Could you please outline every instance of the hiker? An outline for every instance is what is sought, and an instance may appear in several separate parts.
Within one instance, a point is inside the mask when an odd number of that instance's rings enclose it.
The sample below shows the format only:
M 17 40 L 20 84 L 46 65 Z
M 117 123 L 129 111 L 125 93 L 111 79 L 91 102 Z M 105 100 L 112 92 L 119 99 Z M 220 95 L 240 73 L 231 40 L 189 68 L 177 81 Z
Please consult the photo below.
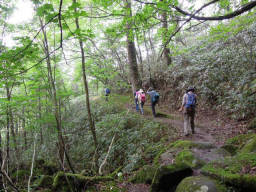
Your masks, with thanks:
M 106 101 L 108 101 L 108 97 L 110 94 L 110 90 L 111 89 L 107 88 L 106 87 L 105 92 Z
M 138 92 L 138 101 L 140 109 L 142 115 L 144 115 L 144 112 L 143 107 L 146 100 L 146 97 L 144 92 L 143 89 L 140 89 Z
M 151 103 L 152 113 L 154 117 L 156 117 L 155 106 L 157 103 L 159 99 L 159 95 L 154 89 L 150 87 L 147 92 L 147 94 L 149 94 L 151 99 Z
M 193 135 L 195 132 L 194 121 L 195 113 L 195 109 L 197 101 L 197 97 L 195 93 L 195 88 L 193 87 L 189 87 L 183 97 L 181 109 L 180 107 L 179 111 L 182 112 L 183 110 L 184 116 L 184 135 L 187 136 L 189 135 L 189 130 L 188 128 L 190 123 L 191 130 Z
M 139 109 L 138 96 L 138 91 L 140 90 L 136 90 L 134 93 L 135 103 L 137 113 L 138 111 L 139 113 Z

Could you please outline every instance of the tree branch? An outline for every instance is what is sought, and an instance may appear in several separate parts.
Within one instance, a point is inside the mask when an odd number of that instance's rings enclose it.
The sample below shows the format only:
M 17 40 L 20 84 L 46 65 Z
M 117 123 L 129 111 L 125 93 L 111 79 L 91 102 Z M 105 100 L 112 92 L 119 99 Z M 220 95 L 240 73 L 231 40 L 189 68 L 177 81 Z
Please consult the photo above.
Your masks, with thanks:
M 210 21 L 217 20 L 223 20 L 232 18 L 242 14 L 243 13 L 248 11 L 256 6 L 256 1 L 255 1 L 248 3 L 248 4 L 241 8 L 231 13 L 221 16 L 205 17 L 197 16 L 194 14 L 189 13 L 185 11 L 178 7 L 174 6 L 171 6 L 179 12 L 183 14 L 184 15 L 192 17 L 193 19 L 202 20 L 212 20 Z M 215 0 L 214 4 L 217 1 L 219 0 Z
M 61 19 L 62 15 L 61 16 L 62 6 L 63 0 L 60 0 L 59 8 L 58 21 L 59 19 L 60 33 L 61 36 L 60 41 L 60 46 L 62 49 L 63 36 L 63 32 Z

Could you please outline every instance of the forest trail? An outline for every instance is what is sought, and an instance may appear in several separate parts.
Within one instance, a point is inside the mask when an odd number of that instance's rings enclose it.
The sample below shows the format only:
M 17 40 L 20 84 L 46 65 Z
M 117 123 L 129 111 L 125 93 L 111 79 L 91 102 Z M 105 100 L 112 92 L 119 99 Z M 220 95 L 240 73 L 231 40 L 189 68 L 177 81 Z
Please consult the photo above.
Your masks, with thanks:
M 193 149 L 194 154 L 202 159 L 207 162 L 214 160 L 221 159 L 223 158 L 222 154 L 218 153 L 218 149 L 221 147 L 224 142 L 224 137 L 221 137 L 220 134 L 224 134 L 216 127 L 214 120 L 210 120 L 205 117 L 199 116 L 195 118 L 195 134 L 191 134 L 188 136 L 184 136 L 183 131 L 183 115 L 181 112 L 169 111 L 163 106 L 156 106 L 156 114 L 157 112 L 156 118 L 153 118 L 151 110 L 151 106 L 148 104 L 144 104 L 144 113 L 143 117 L 149 120 L 152 120 L 163 124 L 167 126 L 169 131 L 168 132 L 169 139 L 168 144 L 177 140 L 188 140 L 192 141 L 196 143 L 202 143 L 205 145 L 214 146 L 210 149 Z M 146 192 L 150 191 L 150 185 L 142 184 L 134 184 L 128 183 L 125 187 L 128 192 Z M 162 158 L 162 165 L 167 164 L 165 165 L 172 164 L 173 157 L 167 153 Z M 135 106 L 131 104 L 127 104 L 128 108 L 135 113 L 140 113 L 135 111 Z M 200 170 L 194 170 L 193 175 L 200 175 Z M 174 132 L 177 135 L 173 135 Z
M 199 121 L 196 116 L 195 120 L 195 134 L 191 134 L 188 136 L 184 136 L 183 131 L 183 114 L 180 112 L 168 112 L 165 108 L 161 107 L 156 107 L 156 114 L 157 112 L 156 118 L 153 118 L 150 106 L 151 105 L 147 104 L 144 107 L 144 117 L 150 120 L 153 120 L 157 122 L 162 123 L 168 126 L 168 128 L 172 130 L 175 129 L 176 134 L 177 132 L 177 137 L 173 138 L 176 140 L 180 139 L 185 140 L 189 140 L 199 142 L 205 142 L 214 144 L 215 146 L 219 146 L 225 141 L 220 141 L 220 139 L 218 139 L 219 135 L 216 135 L 216 127 L 212 126 L 213 122 L 207 121 L 203 122 L 201 117 Z M 133 105 L 130 105 L 129 108 L 133 109 L 134 112 L 136 112 Z

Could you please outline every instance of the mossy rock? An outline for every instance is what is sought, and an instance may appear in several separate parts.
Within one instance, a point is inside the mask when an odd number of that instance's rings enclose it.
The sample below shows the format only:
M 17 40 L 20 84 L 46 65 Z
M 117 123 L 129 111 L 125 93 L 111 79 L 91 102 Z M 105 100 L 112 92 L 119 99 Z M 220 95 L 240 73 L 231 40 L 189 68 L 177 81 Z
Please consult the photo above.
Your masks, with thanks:
M 247 142 L 243 147 L 240 152 L 243 153 L 256 152 L 256 136 L 253 137 L 248 141 Z
M 62 172 L 58 172 L 54 179 L 53 183 L 53 187 L 56 192 L 69 192 L 70 190 L 70 188 L 80 191 L 87 189 L 90 186 L 92 186 L 97 183 L 101 181 L 103 181 L 101 182 L 113 180 L 113 178 L 109 176 L 103 176 L 87 177 L 80 174 L 66 173 Z
M 234 153 L 232 154 L 237 153 L 237 150 L 238 151 L 243 148 L 248 141 L 256 136 L 256 134 L 242 134 L 244 135 L 239 135 L 235 137 L 231 138 L 227 140 L 224 146 L 228 146 L 227 148 L 231 148 L 230 145 L 234 146 L 233 147 L 233 150 L 236 150 L 232 152 Z M 226 150 L 230 151 L 228 149 Z
M 254 118 L 254 119 L 250 121 L 248 125 L 248 129 L 252 129 L 255 130 L 256 128 L 256 118 Z
M 186 150 L 183 150 L 176 155 L 175 160 L 176 163 L 181 163 L 185 164 L 190 167 L 193 168 L 197 168 L 202 167 L 205 163 L 204 161 L 198 158 L 194 155 L 192 151 L 188 150 L 184 149 Z
M 138 170 L 135 174 L 130 180 L 130 182 L 135 183 L 140 183 L 151 184 L 155 174 L 157 170 L 157 167 L 148 165 L 145 165 L 145 166 L 141 168 L 143 169 Z
M 219 180 L 227 185 L 229 185 L 242 190 L 243 191 L 256 191 L 256 178 L 255 173 L 256 172 L 251 169 L 252 168 L 256 166 L 256 153 L 240 153 L 236 155 L 228 158 L 227 159 L 226 157 L 224 161 L 218 161 L 212 162 L 208 164 L 203 167 L 201 172 L 205 175 L 217 178 Z
M 227 190 L 225 186 L 219 184 L 218 182 L 211 179 L 207 177 L 201 176 L 196 176 L 198 177 L 193 176 L 192 177 L 188 177 L 182 180 L 180 184 L 177 187 L 175 191 L 176 192 L 226 192 Z
M 175 164 L 167 166 L 162 166 L 158 168 L 154 175 L 151 186 L 151 192 L 155 192 L 164 191 L 171 189 L 176 188 L 176 187 L 180 181 L 186 177 L 191 176 L 193 172 L 193 171 L 190 167 L 185 164 L 181 163 L 177 164 Z

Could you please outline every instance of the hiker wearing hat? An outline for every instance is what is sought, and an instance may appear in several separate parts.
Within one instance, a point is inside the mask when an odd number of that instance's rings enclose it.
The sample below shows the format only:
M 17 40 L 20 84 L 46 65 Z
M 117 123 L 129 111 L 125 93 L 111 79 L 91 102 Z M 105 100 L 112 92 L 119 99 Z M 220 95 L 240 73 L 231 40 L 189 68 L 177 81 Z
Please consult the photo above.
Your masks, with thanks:
M 140 108 L 141 114 L 144 115 L 144 112 L 143 107 L 146 100 L 145 91 L 144 93 L 143 89 L 140 89 L 138 92 L 138 100 Z
M 136 111 L 139 112 L 139 105 L 138 98 L 139 90 L 136 90 L 134 93 L 134 99 L 135 103 Z
M 184 134 L 185 136 L 189 135 L 189 124 L 193 135 L 195 133 L 194 126 L 195 109 L 197 100 L 197 97 L 195 93 L 195 88 L 193 87 L 189 87 L 186 91 L 186 92 L 183 97 L 181 109 L 180 107 L 179 111 L 182 112 L 183 110 L 184 114 Z

